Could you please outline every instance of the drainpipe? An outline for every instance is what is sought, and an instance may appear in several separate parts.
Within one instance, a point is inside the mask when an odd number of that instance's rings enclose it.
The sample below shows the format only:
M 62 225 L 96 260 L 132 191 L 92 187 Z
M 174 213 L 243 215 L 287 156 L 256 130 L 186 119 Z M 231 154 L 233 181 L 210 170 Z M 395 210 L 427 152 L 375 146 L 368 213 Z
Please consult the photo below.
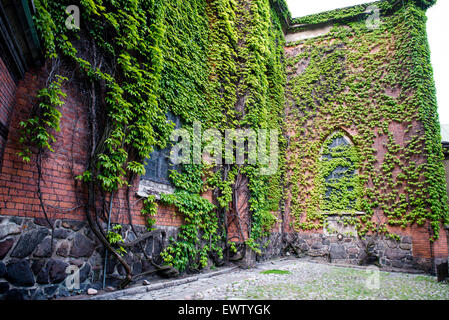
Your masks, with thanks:
M 105 249 L 104 267 L 103 272 L 103 289 L 105 289 L 106 283 L 106 271 L 108 256 L 108 250 L 106 247 Z M 110 230 L 111 215 L 113 199 L 113 193 L 111 193 L 110 205 L 108 213 L 108 217 L 107 232 L 106 234 L 107 236 Z

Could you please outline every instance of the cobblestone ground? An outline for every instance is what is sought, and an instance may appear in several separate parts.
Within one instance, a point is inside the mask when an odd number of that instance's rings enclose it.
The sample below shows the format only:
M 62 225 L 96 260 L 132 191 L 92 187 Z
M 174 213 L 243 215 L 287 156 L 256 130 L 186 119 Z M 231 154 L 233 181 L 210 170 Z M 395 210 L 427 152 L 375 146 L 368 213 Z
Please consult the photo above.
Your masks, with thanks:
M 302 299 L 313 300 L 364 300 L 368 299 L 385 300 L 449 300 L 449 283 L 437 283 L 435 276 L 399 273 L 377 272 L 370 268 L 366 269 L 345 267 L 298 260 L 284 260 L 264 263 L 251 270 L 236 270 L 230 273 L 203 279 L 190 283 L 164 289 L 152 291 L 143 294 L 120 297 L 120 300 L 230 300 L 245 299 L 249 300 L 266 299 L 298 300 Z

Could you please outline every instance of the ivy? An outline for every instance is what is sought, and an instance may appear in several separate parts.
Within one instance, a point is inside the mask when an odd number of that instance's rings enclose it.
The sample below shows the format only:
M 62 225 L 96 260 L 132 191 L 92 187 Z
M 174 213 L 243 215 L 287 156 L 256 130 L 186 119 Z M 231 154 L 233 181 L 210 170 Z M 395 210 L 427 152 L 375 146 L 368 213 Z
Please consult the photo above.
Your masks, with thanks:
M 294 23 L 320 23 L 332 19 L 334 25 L 330 33 L 318 39 L 304 40 L 291 45 L 302 48 L 299 53 L 286 59 L 289 70 L 287 131 L 292 132 L 288 165 L 291 170 L 290 186 L 291 213 L 295 218 L 292 225 L 297 229 L 318 229 L 326 225 L 324 211 L 340 212 L 345 211 L 349 201 L 355 201 L 355 209 L 366 214 L 352 217 L 349 223 L 356 226 L 361 237 L 370 232 L 379 232 L 393 238 L 398 236 L 390 232 L 393 226 L 405 228 L 414 223 L 421 225 L 429 221 L 432 227 L 431 241 L 438 237 L 440 225 L 448 221 L 447 195 L 445 189 L 440 132 L 437 115 L 435 93 L 425 29 L 425 10 L 433 1 L 383 1 L 374 3 L 381 9 L 382 22 L 378 29 L 368 30 L 362 15 L 368 4 L 296 19 Z M 356 133 L 352 137 L 355 145 L 339 151 L 342 156 L 332 160 L 319 160 L 329 154 L 325 138 L 342 130 Z M 344 178 L 338 181 L 337 195 L 324 200 L 323 196 L 329 186 L 324 179 L 338 164 L 359 172 L 354 178 Z M 372 146 L 382 141 L 384 152 Z M 382 223 L 379 214 L 386 217 L 388 222 Z M 298 67 L 305 71 L 293 74 Z M 395 133 L 405 131 L 404 138 Z M 378 152 L 385 153 L 379 158 Z M 419 131 L 420 124 L 425 128 Z
M 21 121 L 19 124 L 21 129 L 20 143 L 26 147 L 18 153 L 25 162 L 30 162 L 30 158 L 32 153 L 31 148 L 36 146 L 39 150 L 46 149 L 53 151 L 53 150 L 50 144 L 56 140 L 50 130 L 60 131 L 60 126 L 61 113 L 58 108 L 64 104 L 63 98 L 67 96 L 61 89 L 63 82 L 68 79 L 57 74 L 54 80 L 50 83 L 48 87 L 40 90 L 37 95 L 39 102 L 33 116 L 25 121 Z
M 295 229 L 319 229 L 326 225 L 324 211 L 340 211 L 344 208 L 363 211 L 365 215 L 353 215 L 344 223 L 355 224 L 361 236 L 376 229 L 389 235 L 387 225 L 373 219 L 381 213 L 387 217 L 389 226 L 406 227 L 411 224 L 430 222 L 437 238 L 440 222 L 448 221 L 438 122 L 436 115 L 436 102 L 425 32 L 425 9 L 435 2 L 420 0 L 375 2 L 385 15 L 379 29 L 367 31 L 364 22 L 355 17 L 364 15 L 367 5 L 291 20 L 296 24 L 322 23 L 332 18 L 335 23 L 330 34 L 319 39 L 300 41 L 301 53 L 292 57 L 284 57 L 283 27 L 291 18 L 284 0 L 170 0 L 78 0 L 82 15 L 80 29 L 68 30 L 65 26 L 67 1 L 36 0 L 36 25 L 43 42 L 49 62 L 61 61 L 73 69 L 92 99 L 89 105 L 92 124 L 92 151 L 89 166 L 77 178 L 89 186 L 91 206 L 95 205 L 95 192 L 112 195 L 122 188 L 128 188 L 135 177 L 145 173 L 144 161 L 154 150 L 167 148 L 174 125 L 165 115 L 170 111 L 180 118 L 184 129 L 192 134 L 194 121 L 200 121 L 204 128 L 214 128 L 223 134 L 226 129 L 269 129 L 278 131 L 279 151 L 279 169 L 271 176 L 260 175 L 262 164 L 222 165 L 194 164 L 170 173 L 170 178 L 176 189 L 173 195 L 161 195 L 161 202 L 175 207 L 185 220 L 178 235 L 161 254 L 165 262 L 181 271 L 206 267 L 210 258 L 223 260 L 224 248 L 234 252 L 237 244 L 227 241 L 228 231 L 223 223 L 236 195 L 236 184 L 243 182 L 248 195 L 249 234 L 245 244 L 258 253 L 268 244 L 264 239 L 278 222 L 285 203 L 291 203 L 288 209 Z M 25 161 L 30 159 L 32 147 L 51 149 L 51 130 L 58 130 L 64 95 L 61 89 L 64 78 L 56 75 L 39 94 L 39 107 L 34 115 L 22 123 L 24 151 L 20 154 Z M 326 200 L 322 198 L 323 191 L 330 186 L 324 178 L 338 166 L 343 166 L 359 173 L 352 178 L 342 179 L 332 186 L 338 191 Z M 336 132 L 345 132 L 354 128 L 353 145 L 331 151 L 325 143 L 326 139 Z M 152 196 L 143 201 L 142 214 L 150 231 L 156 223 L 157 203 Z M 396 124 L 407 131 L 406 141 L 400 143 L 393 129 Z M 373 146 L 377 140 L 383 142 L 385 153 L 380 161 Z M 213 191 L 214 203 L 202 197 L 206 191 Z M 423 124 L 424 134 L 418 132 L 418 122 Z M 293 72 L 301 64 L 304 72 Z M 331 160 L 319 160 L 330 154 Z
M 118 252 L 122 255 L 127 253 L 126 249 L 123 248 L 120 244 L 124 244 L 124 240 L 120 232 L 122 228 L 121 224 L 117 224 L 112 227 L 112 228 L 113 229 L 108 232 L 107 237 L 108 241 L 113 245 L 118 245 Z
M 158 206 L 154 195 L 149 195 L 143 202 L 143 206 L 141 212 L 141 213 L 145 218 L 147 226 L 148 231 L 152 231 L 155 224 L 157 222 L 155 218 L 154 218 L 157 214 Z

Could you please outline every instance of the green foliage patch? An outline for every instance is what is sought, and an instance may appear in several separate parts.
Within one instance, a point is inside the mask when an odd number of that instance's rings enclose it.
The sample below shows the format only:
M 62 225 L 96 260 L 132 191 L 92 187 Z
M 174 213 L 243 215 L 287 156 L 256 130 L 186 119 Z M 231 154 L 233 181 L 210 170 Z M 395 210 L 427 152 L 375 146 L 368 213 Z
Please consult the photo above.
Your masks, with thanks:
M 271 270 L 267 270 L 259 272 L 262 274 L 279 274 L 283 275 L 287 274 L 291 274 L 291 272 L 290 271 L 282 270 L 273 269 Z

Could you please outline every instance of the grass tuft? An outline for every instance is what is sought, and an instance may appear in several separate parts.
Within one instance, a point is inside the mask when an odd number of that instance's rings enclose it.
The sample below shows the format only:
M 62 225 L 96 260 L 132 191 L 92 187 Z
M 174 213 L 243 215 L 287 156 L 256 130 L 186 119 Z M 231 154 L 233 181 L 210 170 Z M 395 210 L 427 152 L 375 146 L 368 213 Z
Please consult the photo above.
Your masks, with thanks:
M 267 270 L 259 272 L 262 274 L 291 274 L 291 272 L 289 271 L 283 270 L 271 269 L 273 270 Z

